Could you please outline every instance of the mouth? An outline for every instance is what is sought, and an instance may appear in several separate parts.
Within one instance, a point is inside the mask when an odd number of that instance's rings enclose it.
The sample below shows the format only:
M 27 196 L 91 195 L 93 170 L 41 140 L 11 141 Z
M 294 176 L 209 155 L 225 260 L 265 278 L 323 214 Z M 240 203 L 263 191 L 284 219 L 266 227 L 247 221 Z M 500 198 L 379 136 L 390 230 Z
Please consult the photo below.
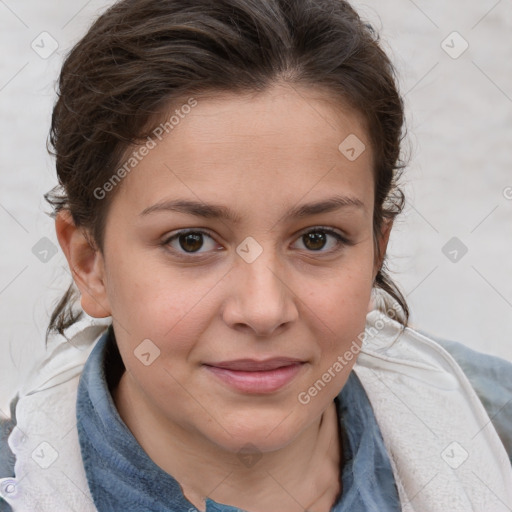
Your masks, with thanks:
M 270 393 L 278 391 L 294 379 L 305 365 L 306 363 L 298 359 L 290 358 L 275 358 L 262 361 L 247 359 L 243 359 L 207 364 L 203 365 L 214 377 L 229 387 L 238 391 L 246 393 Z
M 263 360 L 247 359 L 240 359 L 228 361 L 224 361 L 215 363 L 208 363 L 207 366 L 211 366 L 213 367 L 236 371 L 246 371 L 250 372 L 261 371 L 268 371 L 303 362 L 302 360 L 295 358 L 281 357 L 272 358 Z

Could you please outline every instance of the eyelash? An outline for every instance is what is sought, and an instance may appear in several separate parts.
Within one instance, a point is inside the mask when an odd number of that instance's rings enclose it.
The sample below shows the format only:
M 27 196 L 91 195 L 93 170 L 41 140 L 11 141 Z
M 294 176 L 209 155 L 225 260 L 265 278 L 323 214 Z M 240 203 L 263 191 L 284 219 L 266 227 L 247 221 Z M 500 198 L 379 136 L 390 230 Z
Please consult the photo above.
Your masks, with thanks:
M 345 246 L 353 246 L 354 242 L 351 241 L 332 229 L 327 227 L 318 226 L 302 232 L 297 238 L 297 240 L 310 233 L 315 233 L 320 232 L 331 235 L 337 240 L 337 244 L 335 248 L 328 251 L 318 250 L 320 251 L 309 250 L 306 252 L 321 254 L 331 254 L 339 251 Z M 181 230 L 164 240 L 161 245 L 181 258 L 188 259 L 198 259 L 205 253 L 184 253 L 169 247 L 169 244 L 176 239 L 187 234 L 198 234 L 205 235 L 214 240 L 212 236 L 208 232 L 201 229 L 195 229 L 191 229 Z

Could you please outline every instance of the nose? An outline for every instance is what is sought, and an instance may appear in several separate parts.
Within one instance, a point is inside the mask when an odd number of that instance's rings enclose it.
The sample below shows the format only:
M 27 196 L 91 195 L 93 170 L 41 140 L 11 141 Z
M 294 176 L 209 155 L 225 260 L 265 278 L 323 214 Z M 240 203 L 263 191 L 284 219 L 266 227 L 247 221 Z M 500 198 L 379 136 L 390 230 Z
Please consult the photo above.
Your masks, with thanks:
M 276 263 L 275 257 L 265 255 L 271 251 L 265 251 L 253 262 L 249 263 L 241 259 L 237 261 L 236 267 L 230 273 L 230 286 L 227 293 L 229 297 L 225 304 L 223 315 L 225 323 L 235 330 L 251 332 L 254 336 L 267 337 L 292 324 L 299 316 L 296 304 L 296 298 L 290 282 L 288 282 L 285 274 Z

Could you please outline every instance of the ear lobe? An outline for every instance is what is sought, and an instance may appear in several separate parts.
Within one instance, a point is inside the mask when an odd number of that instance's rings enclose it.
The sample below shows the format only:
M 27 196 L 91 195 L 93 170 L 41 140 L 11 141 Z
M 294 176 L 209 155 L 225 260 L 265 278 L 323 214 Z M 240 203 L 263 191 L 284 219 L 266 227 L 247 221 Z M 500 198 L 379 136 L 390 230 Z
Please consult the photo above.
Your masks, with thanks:
M 59 243 L 65 255 L 75 283 L 81 293 L 81 302 L 82 308 L 90 317 L 99 318 L 111 316 L 111 311 L 105 287 L 105 272 L 103 254 L 96 248 L 92 247 L 87 238 L 84 229 L 76 227 L 69 210 L 61 210 L 57 215 L 55 221 L 56 232 Z

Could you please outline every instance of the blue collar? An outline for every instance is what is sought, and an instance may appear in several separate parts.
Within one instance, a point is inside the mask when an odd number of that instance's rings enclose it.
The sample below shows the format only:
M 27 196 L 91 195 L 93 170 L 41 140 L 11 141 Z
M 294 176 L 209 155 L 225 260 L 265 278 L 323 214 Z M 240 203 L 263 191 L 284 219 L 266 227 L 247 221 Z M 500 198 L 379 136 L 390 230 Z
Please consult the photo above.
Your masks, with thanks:
M 112 325 L 97 342 L 86 363 L 79 383 L 76 409 L 79 440 L 85 471 L 91 493 L 98 512 L 122 511 L 183 512 L 197 510 L 184 496 L 177 481 L 153 462 L 139 444 L 121 418 L 115 406 L 110 391 L 119 378 L 124 368 L 116 344 Z M 331 512 L 399 512 L 401 508 L 388 455 L 377 423 L 365 391 L 355 373 L 351 372 L 346 384 L 335 400 L 343 436 L 344 463 L 341 476 L 343 492 Z M 206 499 L 206 512 L 243 512 L 236 508 Z

